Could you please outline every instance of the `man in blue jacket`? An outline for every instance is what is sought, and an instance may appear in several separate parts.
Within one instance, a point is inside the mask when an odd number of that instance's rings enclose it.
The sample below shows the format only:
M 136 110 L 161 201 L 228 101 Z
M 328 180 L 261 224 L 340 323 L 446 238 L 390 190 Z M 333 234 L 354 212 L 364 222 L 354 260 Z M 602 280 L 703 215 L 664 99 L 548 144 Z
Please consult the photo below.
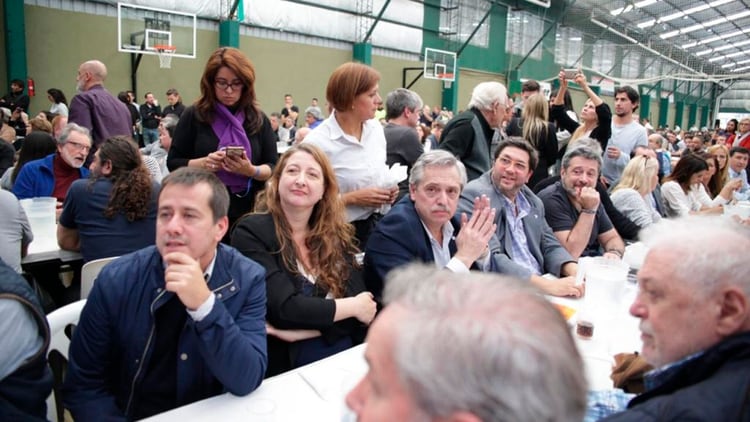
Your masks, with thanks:
M 493 222 L 495 210 L 489 208 L 489 201 L 486 197 L 476 198 L 471 219 L 464 215 L 454 218 L 459 197 L 467 179 L 464 165 L 448 151 L 436 150 L 424 154 L 414 163 L 409 179 L 409 196 L 403 198 L 384 216 L 371 233 L 366 246 L 365 261 L 365 283 L 376 299 L 380 299 L 386 274 L 394 268 L 413 262 L 434 262 L 438 268 L 445 268 L 455 272 L 467 272 L 480 257 L 487 256 L 488 242 L 495 229 Z
M 747 263 L 746 251 L 750 249 L 750 230 L 730 220 L 691 216 L 676 220 L 667 220 L 643 230 L 640 237 L 650 249 L 638 274 L 639 292 L 630 309 L 631 314 L 640 319 L 643 357 L 656 368 L 644 376 L 645 392 L 631 400 L 626 411 L 610 417 L 606 421 L 750 421 L 750 267 Z
M 264 269 L 232 248 L 219 243 L 228 228 L 227 213 L 229 198 L 225 187 L 216 176 L 203 170 L 185 167 L 177 170 L 164 179 L 158 202 L 156 246 L 143 249 L 122 257 L 106 266 L 98 276 L 82 315 L 70 347 L 68 372 L 64 388 L 64 401 L 76 420 L 130 420 L 143 418 L 225 392 L 240 395 L 249 394 L 261 383 L 267 364 L 265 329 L 266 298 Z
M 57 151 L 43 158 L 26 163 L 18 174 L 13 185 L 13 193 L 20 199 L 39 197 L 56 197 L 60 203 L 64 200 L 68 190 L 75 180 L 88 177 L 89 173 L 88 169 L 83 166 L 91 147 L 91 140 L 89 130 L 74 123 L 69 123 L 64 128 L 57 142 Z

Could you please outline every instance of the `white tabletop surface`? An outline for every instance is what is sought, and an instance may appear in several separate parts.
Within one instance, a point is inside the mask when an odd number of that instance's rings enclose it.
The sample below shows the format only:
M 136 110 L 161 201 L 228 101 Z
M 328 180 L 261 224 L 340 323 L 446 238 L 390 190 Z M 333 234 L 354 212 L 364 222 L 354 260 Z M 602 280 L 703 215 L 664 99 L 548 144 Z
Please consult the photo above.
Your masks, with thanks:
M 33 232 L 34 239 L 29 246 L 27 255 L 22 260 L 22 264 L 28 264 L 59 259 L 60 261 L 65 262 L 75 261 L 81 259 L 81 254 L 78 252 L 63 250 L 60 249 L 57 242 L 56 232 L 50 233 L 46 232 L 42 233 Z
M 363 358 L 364 344 L 325 359 L 268 379 L 255 391 L 247 396 L 241 397 L 225 394 L 194 403 L 153 417 L 147 420 L 158 422 L 182 422 L 202 420 L 274 422 L 297 421 L 339 421 L 344 413 L 344 397 L 367 371 L 367 365 Z M 613 387 L 610 375 L 615 354 L 640 350 L 638 320 L 628 314 L 628 308 L 636 293 L 636 286 L 628 283 L 620 307 L 612 310 L 613 320 L 597 323 L 594 328 L 594 336 L 590 339 L 581 339 L 575 335 L 576 314 L 570 318 L 571 331 L 584 361 L 587 380 L 591 390 L 609 389 Z M 559 298 L 549 298 L 553 301 L 579 310 L 583 305 L 583 299 Z

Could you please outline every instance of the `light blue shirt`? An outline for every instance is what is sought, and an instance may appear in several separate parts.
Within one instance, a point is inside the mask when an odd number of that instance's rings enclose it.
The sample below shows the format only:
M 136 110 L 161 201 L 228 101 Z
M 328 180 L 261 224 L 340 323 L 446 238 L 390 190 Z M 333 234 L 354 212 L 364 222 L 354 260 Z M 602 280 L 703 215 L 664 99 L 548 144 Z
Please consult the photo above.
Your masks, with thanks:
M 511 257 L 516 263 L 530 270 L 534 275 L 541 275 L 541 268 L 535 257 L 530 253 L 522 219 L 530 213 L 531 209 L 531 205 L 522 193 L 519 190 L 514 203 L 504 195 L 501 196 L 504 200 L 505 214 L 510 228 L 511 242 L 512 246 Z
M 446 268 L 453 272 L 469 272 L 469 270 L 463 262 L 456 258 L 452 258 L 451 255 L 449 246 L 450 242 L 453 238 L 454 230 L 453 225 L 449 222 L 444 224 L 442 228 L 442 243 L 435 239 L 422 220 L 420 220 L 428 236 L 433 254 L 435 264 L 438 269 Z

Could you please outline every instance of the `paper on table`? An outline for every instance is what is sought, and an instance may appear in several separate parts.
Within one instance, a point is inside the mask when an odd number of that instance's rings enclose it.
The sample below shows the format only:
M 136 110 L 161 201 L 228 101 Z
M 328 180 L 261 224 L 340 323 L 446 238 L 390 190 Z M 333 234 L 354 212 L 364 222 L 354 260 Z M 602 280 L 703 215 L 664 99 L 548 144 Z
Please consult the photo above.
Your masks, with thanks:
M 298 373 L 309 386 L 325 401 L 341 401 L 348 392 L 343 390 L 354 386 L 366 372 L 368 367 L 361 353 L 349 353 L 347 357 L 351 356 L 351 358 L 339 362 L 335 368 L 328 365 L 320 365 L 312 364 L 299 369 Z

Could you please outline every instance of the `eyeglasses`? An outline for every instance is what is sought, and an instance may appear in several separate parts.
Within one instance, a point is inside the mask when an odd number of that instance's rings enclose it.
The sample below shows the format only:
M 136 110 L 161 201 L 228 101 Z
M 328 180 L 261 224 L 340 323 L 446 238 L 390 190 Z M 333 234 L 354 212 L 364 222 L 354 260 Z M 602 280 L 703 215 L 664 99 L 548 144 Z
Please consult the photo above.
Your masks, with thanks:
M 89 151 L 91 150 L 91 146 L 90 146 L 76 142 L 70 141 L 68 141 L 64 144 L 68 145 L 72 145 L 76 151 Z
M 218 79 L 216 80 L 215 81 L 215 86 L 221 90 L 225 90 L 230 87 L 231 87 L 232 91 L 240 90 L 244 87 L 244 83 L 241 81 L 228 82 L 228 81 L 222 79 Z

